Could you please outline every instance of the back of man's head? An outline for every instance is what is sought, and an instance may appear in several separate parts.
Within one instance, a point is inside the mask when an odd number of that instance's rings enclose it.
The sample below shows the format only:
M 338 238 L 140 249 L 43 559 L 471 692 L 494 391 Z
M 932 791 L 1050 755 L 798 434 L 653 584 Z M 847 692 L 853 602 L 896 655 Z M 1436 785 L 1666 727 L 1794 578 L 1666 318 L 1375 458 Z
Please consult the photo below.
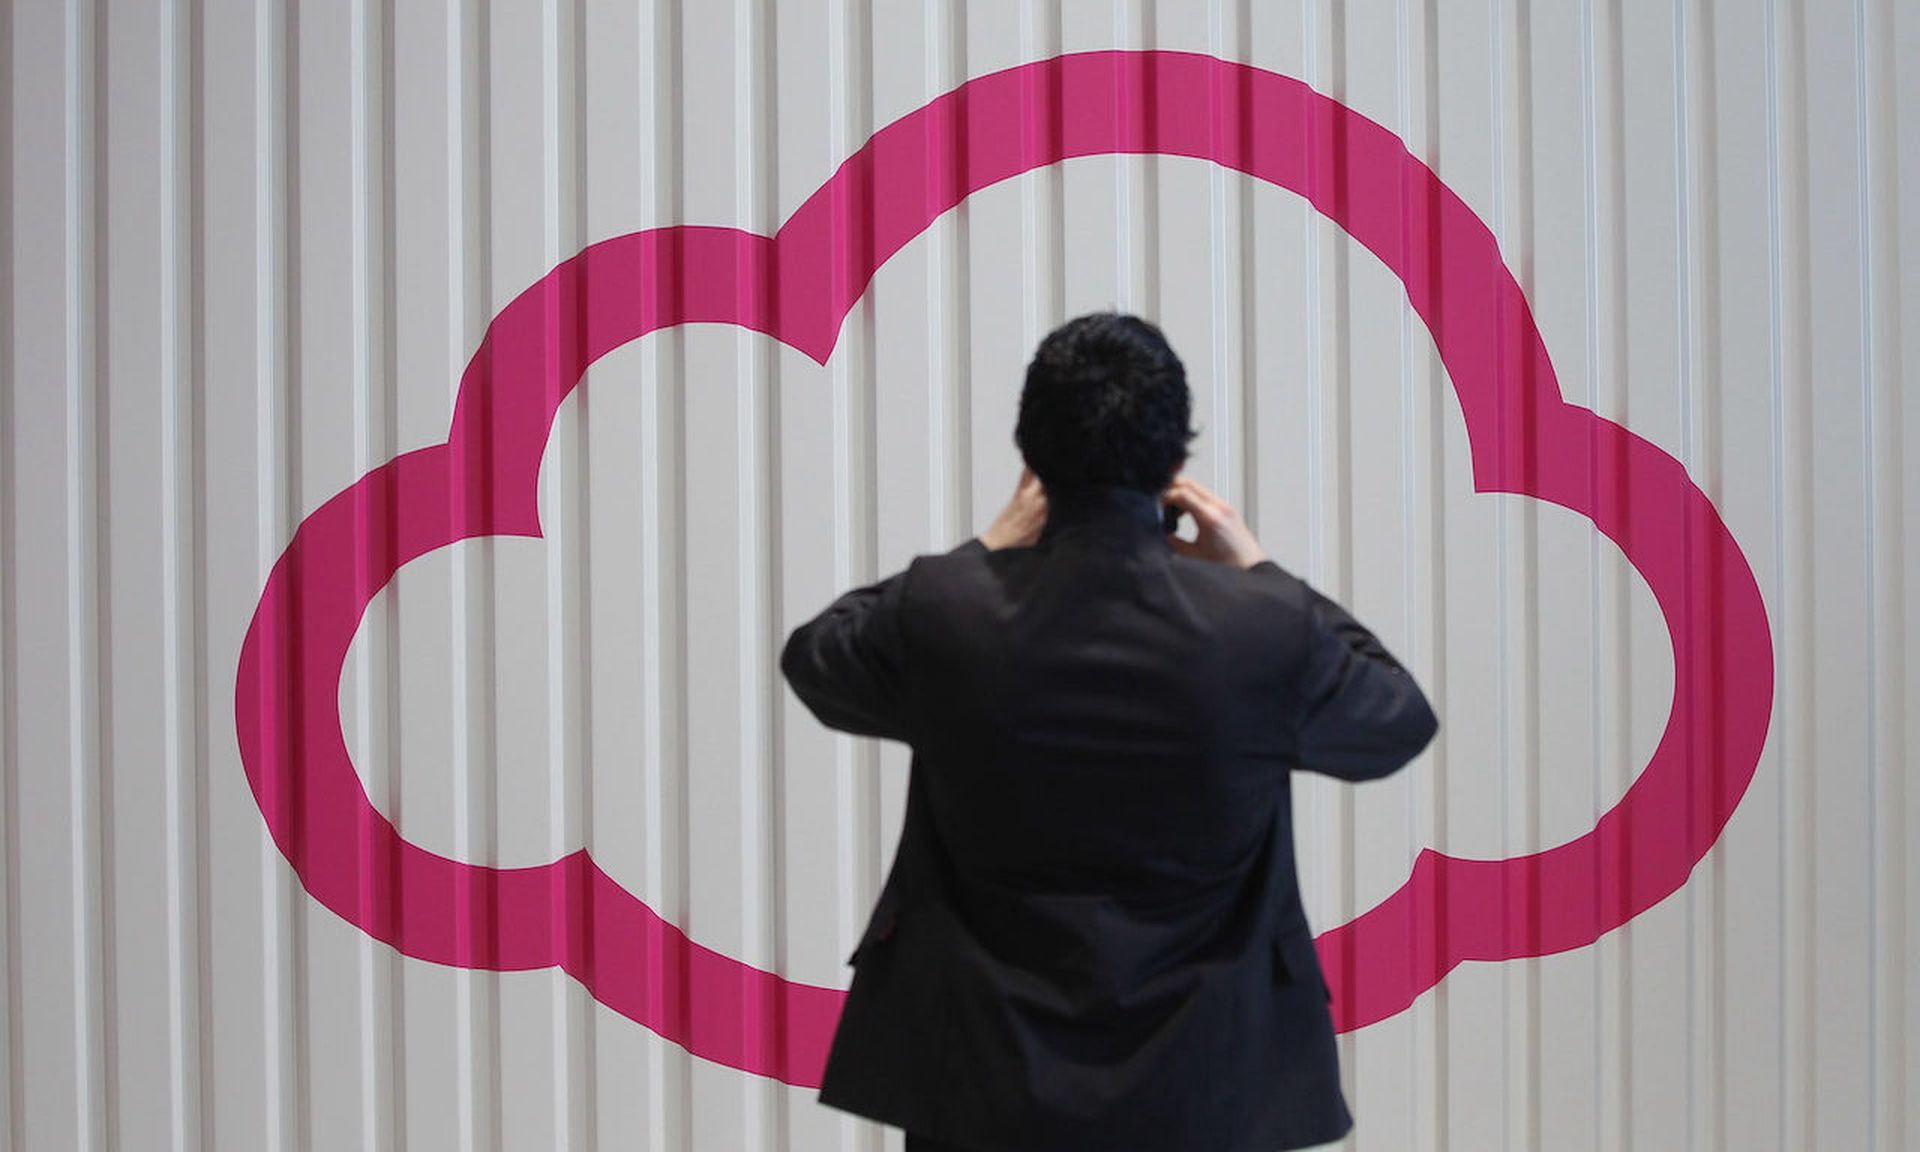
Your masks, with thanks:
M 1182 364 L 1157 326 L 1137 317 L 1110 311 L 1077 317 L 1050 333 L 1041 343 L 1027 369 L 1014 439 L 1026 462 L 1047 489 L 1057 491 L 1093 484 L 1123 485 L 1156 494 L 1165 489 L 1187 458 L 1187 445 L 1198 433 L 1189 427 L 1191 400 Z

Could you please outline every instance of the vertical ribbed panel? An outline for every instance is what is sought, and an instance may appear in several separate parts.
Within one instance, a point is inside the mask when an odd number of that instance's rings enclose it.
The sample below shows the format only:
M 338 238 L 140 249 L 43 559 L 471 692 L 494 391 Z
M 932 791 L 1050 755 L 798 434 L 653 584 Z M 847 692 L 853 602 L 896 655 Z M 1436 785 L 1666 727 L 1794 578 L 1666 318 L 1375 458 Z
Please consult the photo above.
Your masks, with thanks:
M 366 474 L 445 440 L 464 376 L 504 306 L 588 246 L 671 224 L 774 233 L 873 133 L 972 78 L 1063 53 L 1112 48 L 1203 53 L 1295 77 L 1389 129 L 1481 217 L 1526 296 L 1566 401 L 1624 426 L 1679 463 L 1724 519 L 1761 588 L 1776 663 L 1768 740 L 1740 807 L 1682 889 L 1589 946 L 1524 960 L 1464 962 L 1405 1010 L 1339 1038 L 1357 1150 L 1906 1149 L 1920 1132 L 1919 793 L 1909 779 L 1920 712 L 1920 470 L 1910 466 L 1920 292 L 1920 12 L 1898 0 L 1699 2 L 1104 0 L 775 2 L 173 0 L 146 6 L 68 0 L 0 7 L 0 891 L 0 1150 L 898 1149 L 899 1135 L 819 1106 L 811 1089 L 693 1054 L 661 1032 L 804 1066 L 807 1021 L 744 975 L 724 1020 L 667 941 L 645 1011 L 614 1011 L 594 996 L 630 977 L 585 966 L 496 972 L 410 958 L 437 923 L 463 956 L 498 946 L 499 891 L 475 883 L 448 909 L 417 908 L 372 820 L 354 825 L 364 884 L 333 909 L 311 894 L 266 826 L 240 754 L 240 731 L 271 714 L 342 741 L 372 807 L 428 853 L 513 870 L 579 853 L 699 946 L 799 984 L 835 988 L 889 866 L 905 800 L 907 748 L 828 733 L 788 694 L 775 664 L 786 633 L 836 596 L 987 527 L 1015 486 L 1018 385 L 1033 344 L 1068 316 L 1114 305 L 1159 319 L 1190 369 L 1196 475 L 1237 503 L 1274 557 L 1350 605 L 1413 667 L 1443 715 L 1440 739 L 1403 774 L 1358 788 L 1303 774 L 1293 780 L 1303 896 L 1316 931 L 1342 926 L 1398 890 L 1422 848 L 1492 860 L 1566 844 L 1624 797 L 1661 741 L 1681 680 L 1660 608 L 1622 549 L 1559 504 L 1475 489 L 1471 436 L 1431 334 L 1384 263 L 1293 192 L 1186 156 L 1081 156 L 977 190 L 895 253 L 852 307 L 824 364 L 747 328 L 691 322 L 604 351 L 558 408 L 536 478 L 539 533 L 472 538 L 415 557 L 382 586 L 413 491 L 352 504 L 354 591 L 371 597 L 339 675 L 337 727 L 266 669 L 235 679 L 262 590 L 300 525 Z M 493 426 L 457 461 L 445 527 L 493 517 L 510 492 L 477 482 L 519 430 Z M 585 338 L 586 322 L 556 307 L 541 321 L 548 351 Z M 388 944 L 354 925 L 396 906 L 405 928 Z M 1402 221 L 1424 235 L 1441 209 L 1402 192 Z M 557 920 L 518 930 L 552 943 L 598 930 Z M 300 586 L 275 610 L 296 618 L 330 591 Z M 680 287 L 730 270 L 687 263 L 665 272 Z M 1504 924 L 1542 919 L 1516 886 Z M 1039 108 L 1012 132 L 1059 136 Z M 1663 516 L 1624 486 L 1627 519 Z
M 0 61 L 4 61 L 8 79 L 0 88 L 0 203 L 7 241 L 0 243 L 0 1018 L 0 1072 L 6 1083 L 0 1094 L 0 1133 L 6 1134 L 8 1152 L 24 1144 L 23 991 L 20 928 L 22 902 L 20 865 L 21 839 L 19 775 L 18 654 L 19 619 L 17 586 L 18 476 L 15 424 L 15 384 L 23 363 L 17 345 L 15 270 L 20 216 L 14 168 L 16 85 L 14 14 L 10 6 L 0 11 Z

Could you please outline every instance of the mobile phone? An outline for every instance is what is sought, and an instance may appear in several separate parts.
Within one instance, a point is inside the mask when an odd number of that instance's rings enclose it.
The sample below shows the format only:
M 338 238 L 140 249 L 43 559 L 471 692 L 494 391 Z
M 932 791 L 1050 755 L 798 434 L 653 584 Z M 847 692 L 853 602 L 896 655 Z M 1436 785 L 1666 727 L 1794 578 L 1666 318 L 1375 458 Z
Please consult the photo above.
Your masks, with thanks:
M 1162 518 L 1163 530 L 1166 535 L 1173 535 L 1177 533 L 1184 513 L 1183 509 L 1171 503 L 1162 504 Z

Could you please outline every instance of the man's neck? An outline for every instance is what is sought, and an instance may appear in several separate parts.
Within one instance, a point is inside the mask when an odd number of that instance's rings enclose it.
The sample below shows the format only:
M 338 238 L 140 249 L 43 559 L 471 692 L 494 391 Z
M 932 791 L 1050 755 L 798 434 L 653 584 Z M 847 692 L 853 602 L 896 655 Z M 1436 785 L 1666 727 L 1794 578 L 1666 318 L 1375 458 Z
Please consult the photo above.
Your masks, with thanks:
M 1165 541 L 1159 494 L 1120 484 L 1085 484 L 1048 490 L 1048 518 L 1039 539 L 1043 544 L 1066 533 Z

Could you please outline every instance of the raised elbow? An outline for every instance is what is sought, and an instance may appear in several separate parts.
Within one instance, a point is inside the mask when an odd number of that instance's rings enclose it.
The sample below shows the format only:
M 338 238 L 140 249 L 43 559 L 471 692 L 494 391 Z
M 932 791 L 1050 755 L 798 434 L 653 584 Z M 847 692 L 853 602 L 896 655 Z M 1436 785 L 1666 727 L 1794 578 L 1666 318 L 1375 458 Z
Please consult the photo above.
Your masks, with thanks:
M 810 683 L 808 663 L 809 644 L 807 624 L 803 624 L 794 628 L 785 641 L 779 657 L 778 664 L 782 675 L 789 685 L 804 700 L 806 696 L 805 688 Z
M 1418 757 L 1431 743 L 1439 730 L 1439 719 L 1424 694 L 1415 689 L 1399 722 L 1393 726 L 1392 752 L 1374 776 L 1385 776 L 1396 772 Z
M 1412 759 L 1429 746 L 1439 730 L 1439 718 L 1423 694 L 1419 699 L 1415 715 L 1410 726 L 1410 748 L 1408 759 Z

